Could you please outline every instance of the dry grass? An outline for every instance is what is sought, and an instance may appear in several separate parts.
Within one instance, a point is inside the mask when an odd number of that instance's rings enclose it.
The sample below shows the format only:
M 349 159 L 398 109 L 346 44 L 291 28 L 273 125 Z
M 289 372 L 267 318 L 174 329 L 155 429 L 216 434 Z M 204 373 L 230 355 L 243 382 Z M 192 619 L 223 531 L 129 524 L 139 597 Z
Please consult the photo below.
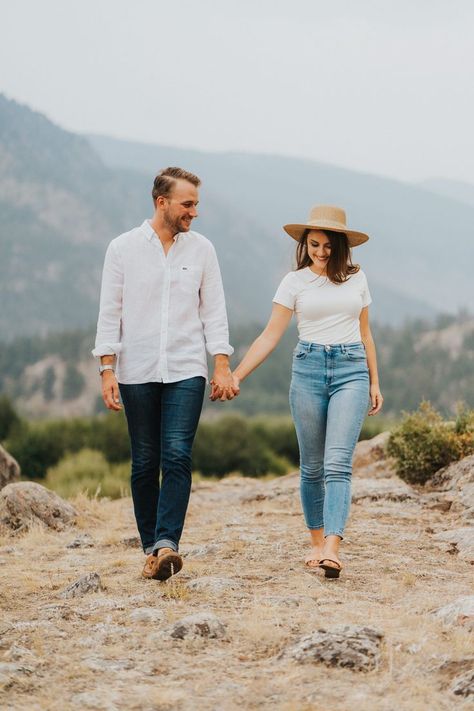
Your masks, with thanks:
M 468 702 L 451 695 L 448 686 L 472 653 L 472 636 L 463 628 L 446 629 L 429 612 L 461 595 L 472 594 L 472 567 L 434 547 L 425 529 L 438 530 L 451 526 L 448 514 L 422 508 L 418 502 L 355 504 L 343 551 L 345 568 L 340 581 L 329 581 L 302 566 L 306 540 L 295 490 L 274 499 L 239 502 L 244 493 L 272 491 L 272 484 L 233 479 L 226 482 L 197 484 L 183 541 L 183 551 L 207 544 L 218 545 L 217 553 L 187 559 L 180 575 L 163 584 L 141 579 L 142 552 L 124 545 L 122 539 L 136 535 L 130 499 L 107 501 L 79 495 L 72 501 L 79 513 L 77 527 L 56 533 L 37 526 L 15 537 L 3 531 L 0 540 L 0 708 L 20 710 L 135 709 L 142 711 L 265 709 L 280 711 L 345 711 L 356 708 L 372 711 L 428 711 L 466 709 Z M 329 628 L 344 623 L 368 625 L 384 631 L 383 656 L 378 669 L 367 674 L 316 665 L 300 665 L 277 658 L 282 648 L 319 627 Z M 175 640 L 163 638 L 163 629 L 183 616 L 203 610 L 211 610 L 227 624 L 226 640 Z M 70 600 L 59 598 L 60 590 L 84 573 L 98 571 L 106 591 Z M 186 583 L 203 576 L 232 579 L 233 585 L 192 591 Z M 162 622 L 135 622 L 130 614 L 141 606 L 160 610 Z M 66 548 L 68 543 L 87 532 L 95 544 L 90 548 Z M 20 672 L 2 671 L 1 663 L 16 664 Z

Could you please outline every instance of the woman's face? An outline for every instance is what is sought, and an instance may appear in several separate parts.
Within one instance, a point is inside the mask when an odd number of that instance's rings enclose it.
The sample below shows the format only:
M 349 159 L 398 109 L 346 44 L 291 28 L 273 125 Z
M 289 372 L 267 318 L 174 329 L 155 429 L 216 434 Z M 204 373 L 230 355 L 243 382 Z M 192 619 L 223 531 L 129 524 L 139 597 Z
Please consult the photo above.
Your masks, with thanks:
M 307 246 L 308 254 L 315 267 L 319 270 L 325 270 L 331 253 L 331 244 L 329 239 L 323 231 L 319 230 L 310 230 L 307 236 Z

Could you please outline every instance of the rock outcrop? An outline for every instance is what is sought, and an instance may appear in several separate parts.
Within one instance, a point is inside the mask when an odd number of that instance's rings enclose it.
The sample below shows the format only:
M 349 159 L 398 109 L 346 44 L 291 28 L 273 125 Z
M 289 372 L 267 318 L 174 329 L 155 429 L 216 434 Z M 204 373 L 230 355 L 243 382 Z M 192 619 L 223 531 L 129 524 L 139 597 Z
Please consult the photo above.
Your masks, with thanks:
M 391 432 L 385 431 L 368 440 L 363 440 L 357 443 L 353 458 L 353 470 L 355 475 L 362 473 L 364 477 L 378 477 L 376 478 L 390 477 L 394 475 L 394 464 L 392 459 L 387 456 L 386 452 L 386 448 Z
M 17 461 L 0 445 L 0 489 L 11 483 L 19 481 L 21 472 L 20 467 Z
M 444 492 L 445 497 L 450 503 L 450 512 L 457 514 L 467 520 L 474 520 L 474 455 L 470 455 L 438 471 L 427 483 L 427 488 L 437 491 Z
M 51 529 L 61 530 L 67 525 L 72 523 L 77 515 L 73 506 L 51 491 L 39 484 L 30 481 L 9 484 L 0 491 L 0 523 L 16 531 L 23 530 L 29 527 L 33 521 L 40 521 Z

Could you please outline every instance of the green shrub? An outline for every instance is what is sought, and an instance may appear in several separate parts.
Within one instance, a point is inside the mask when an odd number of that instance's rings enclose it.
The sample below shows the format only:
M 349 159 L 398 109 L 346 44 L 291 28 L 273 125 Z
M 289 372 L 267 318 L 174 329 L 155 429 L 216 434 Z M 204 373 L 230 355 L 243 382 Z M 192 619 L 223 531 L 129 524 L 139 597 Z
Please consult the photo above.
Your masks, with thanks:
M 250 426 L 259 439 L 263 443 L 278 456 L 284 458 L 293 465 L 298 465 L 299 461 L 299 448 L 295 428 L 291 417 L 275 417 L 260 417 L 250 421 Z
M 130 446 L 126 419 L 123 412 L 116 412 L 96 417 L 93 421 L 93 426 L 88 441 L 89 448 L 100 450 L 104 455 L 108 462 L 113 463 L 120 463 L 130 460 Z
M 193 467 L 205 476 L 221 476 L 233 472 L 239 472 L 247 476 L 257 476 L 269 473 L 280 474 L 286 473 L 289 464 L 272 452 L 259 435 L 255 428 L 241 416 L 225 416 L 213 422 L 201 422 L 197 434 L 193 454 Z
M 423 402 L 417 411 L 406 415 L 401 424 L 392 431 L 388 445 L 388 454 L 395 458 L 397 472 L 400 477 L 411 484 L 423 484 L 438 470 L 454 461 L 474 451 L 474 429 L 469 431 L 470 423 L 474 422 L 474 414 L 461 413 L 457 422 L 445 422 L 439 413 L 427 402 Z
M 48 468 L 55 465 L 63 454 L 64 450 L 61 442 L 52 430 L 46 426 L 23 423 L 15 428 L 10 438 L 5 445 L 7 449 L 18 462 L 23 476 L 28 478 L 41 479 L 45 477 Z
M 20 424 L 20 419 L 10 399 L 5 394 L 0 397 L 0 441 L 5 440 L 13 430 L 16 427 Z
M 130 464 L 112 465 L 108 463 L 102 453 L 88 449 L 84 449 L 79 452 L 66 455 L 56 466 L 49 468 L 44 484 L 55 491 L 61 496 L 68 498 L 84 492 L 92 496 L 96 495 L 117 498 L 129 494 Z

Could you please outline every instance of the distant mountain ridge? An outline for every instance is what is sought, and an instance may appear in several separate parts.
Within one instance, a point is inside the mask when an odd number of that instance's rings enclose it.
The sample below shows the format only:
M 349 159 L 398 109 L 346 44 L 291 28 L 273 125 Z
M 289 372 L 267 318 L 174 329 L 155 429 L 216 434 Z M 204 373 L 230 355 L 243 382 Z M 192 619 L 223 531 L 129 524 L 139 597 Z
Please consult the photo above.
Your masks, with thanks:
M 471 274 L 468 267 L 474 260 L 474 206 L 457 197 L 436 194 L 422 187 L 374 175 L 365 174 L 311 161 L 267 155 L 214 153 L 144 144 L 98 136 L 88 136 L 91 143 L 108 166 L 127 167 L 152 173 L 162 166 L 178 161 L 203 177 L 204 191 L 211 191 L 244 211 L 273 235 L 272 249 L 286 254 L 287 262 L 293 246 L 280 227 L 285 223 L 304 221 L 311 206 L 316 203 L 341 205 L 346 208 L 349 224 L 371 235 L 370 242 L 354 250 L 354 259 L 361 262 L 371 284 L 378 284 L 417 302 L 411 315 L 418 315 L 421 304 L 426 304 L 438 312 L 466 307 L 472 310 L 474 303 Z M 452 251 L 452 235 L 456 235 L 456 249 Z M 377 319 L 385 320 L 382 312 L 377 310 Z
M 463 274 L 454 282 L 449 268 L 434 290 L 431 283 L 438 278 L 436 255 L 407 245 L 407 237 L 399 241 L 390 237 L 400 221 L 392 223 L 392 199 L 378 202 L 365 192 L 391 194 L 391 189 L 411 196 L 414 188 L 383 179 L 309 162 L 265 156 L 202 153 L 183 149 L 144 146 L 97 137 L 83 138 L 57 127 L 44 116 L 0 95 L 0 341 L 7 341 L 19 335 L 38 334 L 92 326 L 97 316 L 100 276 L 106 245 L 114 236 L 140 223 L 153 212 L 150 191 L 153 176 L 163 165 L 181 163 L 203 177 L 200 213 L 195 228 L 210 238 L 216 246 L 222 270 L 231 324 L 266 321 L 271 308 L 271 299 L 282 276 L 291 269 L 295 245 L 280 228 L 285 221 L 303 219 L 313 201 L 342 203 L 347 207 L 350 222 L 372 233 L 373 241 L 353 253 L 368 274 L 374 301 L 372 312 L 379 322 L 399 323 L 408 317 L 431 317 L 438 307 L 456 308 L 457 300 L 443 297 L 456 291 L 467 301 Z M 462 245 L 456 254 L 463 264 L 471 263 L 470 247 Z M 426 264 L 417 277 L 410 265 L 424 260 Z M 453 201 L 443 201 L 444 220 Z M 438 200 L 425 191 L 417 191 L 427 196 L 430 206 Z M 466 207 L 469 220 L 474 214 L 474 209 Z M 406 270 L 399 262 L 406 253 Z M 426 269 L 431 279 L 426 289 Z

